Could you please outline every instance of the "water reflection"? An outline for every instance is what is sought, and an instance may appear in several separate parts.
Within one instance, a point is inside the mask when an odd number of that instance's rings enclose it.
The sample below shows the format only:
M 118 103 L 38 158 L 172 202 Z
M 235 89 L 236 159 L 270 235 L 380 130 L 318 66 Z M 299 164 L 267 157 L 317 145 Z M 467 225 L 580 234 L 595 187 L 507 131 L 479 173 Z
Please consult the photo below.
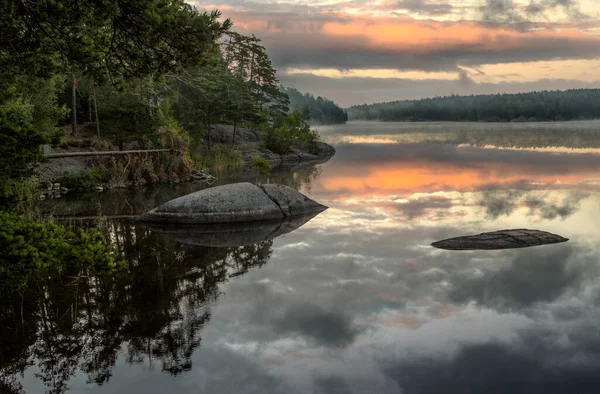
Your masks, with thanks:
M 73 283 L 70 273 L 45 281 L 41 287 L 3 301 L 0 361 L 4 375 L 15 376 L 28 392 L 53 391 L 131 393 L 191 392 L 214 393 L 248 392 L 255 393 L 463 393 L 521 392 L 525 393 L 596 392 L 600 375 L 600 156 L 591 154 L 498 150 L 418 142 L 410 144 L 340 144 L 332 161 L 304 172 L 285 169 L 262 182 L 282 180 L 331 207 L 293 232 L 246 246 L 208 247 L 176 242 L 181 234 L 160 234 L 128 220 L 108 221 L 111 240 L 130 263 L 130 270 L 113 277 L 82 278 Z M 506 228 L 534 228 L 570 237 L 569 243 L 517 250 L 450 252 L 429 247 L 431 241 Z M 184 189 L 158 189 L 130 195 L 131 212 L 138 213 L 183 193 Z
M 46 386 L 48 392 L 61 393 L 67 390 L 69 381 L 78 374 L 86 374 L 88 382 L 101 385 L 110 381 L 118 356 L 122 356 L 128 364 L 139 364 L 150 369 L 156 368 L 175 376 L 192 369 L 192 355 L 201 345 L 201 330 L 211 317 L 211 305 L 220 295 L 219 284 L 265 264 L 272 254 L 272 239 L 240 247 L 222 248 L 190 246 L 172 241 L 132 221 L 114 221 L 109 224 L 110 237 L 120 256 L 130 262 L 128 271 L 110 276 L 88 277 L 85 273 L 69 272 L 44 280 L 24 293 L 2 301 L 0 317 L 4 335 L 1 340 L 0 367 L 6 376 L 21 372 L 34 361 L 35 377 Z
M 223 247 L 240 246 L 249 245 L 270 240 L 293 231 L 305 224 L 321 212 L 308 213 L 310 214 L 292 216 L 279 220 L 274 220 L 245 223 L 205 224 L 189 224 L 155 223 L 149 222 L 144 224 L 163 236 L 185 244 L 206 246 Z

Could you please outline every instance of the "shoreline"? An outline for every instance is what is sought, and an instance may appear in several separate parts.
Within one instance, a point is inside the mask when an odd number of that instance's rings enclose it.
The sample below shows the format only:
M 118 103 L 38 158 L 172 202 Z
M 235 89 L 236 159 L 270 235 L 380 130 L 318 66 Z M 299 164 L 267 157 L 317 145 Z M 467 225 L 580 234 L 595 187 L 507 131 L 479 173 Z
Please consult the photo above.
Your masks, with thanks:
M 168 176 L 156 177 L 151 181 L 143 180 L 139 182 L 128 181 L 110 184 L 102 182 L 86 187 L 69 188 L 69 185 L 61 184 L 61 181 L 69 177 L 84 176 L 94 171 L 98 164 L 86 157 L 65 157 L 47 160 L 39 164 L 36 170 L 40 193 L 40 199 L 51 198 L 59 198 L 70 191 L 92 191 L 101 192 L 112 189 L 136 188 L 156 184 L 173 184 L 201 182 L 211 185 L 216 179 L 210 172 L 215 172 L 215 168 L 195 168 L 180 175 L 171 172 Z M 336 152 L 334 147 L 326 143 L 318 141 L 316 150 L 311 151 L 306 148 L 292 148 L 290 153 L 282 154 L 275 153 L 265 148 L 263 142 L 263 137 L 257 132 L 242 128 L 236 129 L 236 144 L 233 148 L 233 127 L 228 125 L 213 125 L 211 132 L 212 144 L 230 146 L 240 154 L 239 168 L 252 169 L 252 159 L 256 157 L 265 158 L 274 169 L 280 167 L 299 168 L 310 165 L 325 163 L 333 157 Z M 54 155 L 64 153 L 75 152 L 67 149 L 56 150 L 47 145 L 43 147 L 44 155 Z M 97 152 L 89 149 L 79 149 L 78 152 Z

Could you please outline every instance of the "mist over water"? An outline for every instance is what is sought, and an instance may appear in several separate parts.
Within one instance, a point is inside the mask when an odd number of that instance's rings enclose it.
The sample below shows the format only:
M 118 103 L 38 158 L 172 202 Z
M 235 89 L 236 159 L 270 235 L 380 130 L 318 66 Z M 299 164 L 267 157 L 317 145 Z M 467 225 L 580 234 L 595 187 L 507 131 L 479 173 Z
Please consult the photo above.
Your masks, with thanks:
M 0 337 L 0 376 L 29 392 L 192 393 L 465 393 L 592 393 L 600 384 L 600 155 L 591 148 L 600 148 L 600 122 L 573 122 L 532 125 L 355 123 L 320 128 L 324 140 L 334 143 L 337 153 L 328 163 L 296 169 L 277 169 L 267 178 L 244 172 L 217 175 L 221 184 L 244 180 L 286 183 L 330 208 L 289 233 L 248 245 L 226 247 L 185 244 L 164 236 L 128 218 L 202 186 L 193 184 L 74 196 L 59 202 L 45 202 L 45 209 L 72 222 L 86 223 L 76 218 L 105 214 L 104 231 L 131 268 L 114 276 L 72 279 L 77 273 L 49 279 L 44 287 L 7 301 L 0 319 L 8 334 Z M 515 250 L 454 252 L 435 249 L 429 245 L 439 239 L 509 228 L 529 228 L 552 232 L 570 239 L 567 243 Z

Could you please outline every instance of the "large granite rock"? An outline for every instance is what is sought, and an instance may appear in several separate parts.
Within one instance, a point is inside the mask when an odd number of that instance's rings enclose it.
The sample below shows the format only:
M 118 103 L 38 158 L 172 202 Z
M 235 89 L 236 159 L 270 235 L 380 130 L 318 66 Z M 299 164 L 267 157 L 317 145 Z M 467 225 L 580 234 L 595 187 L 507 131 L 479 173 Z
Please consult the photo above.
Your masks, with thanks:
M 511 230 L 503 230 L 492 232 L 482 233 L 478 235 L 465 236 L 447 239 L 432 243 L 431 245 L 437 248 L 451 250 L 484 250 L 501 249 L 520 248 L 565 242 L 569 239 L 548 232 L 536 230 L 522 229 L 513 229 Z
M 320 212 L 328 208 L 287 186 L 270 184 L 262 185 L 256 185 L 249 183 L 236 183 L 202 190 L 172 200 L 140 216 L 139 220 L 150 222 L 169 223 L 219 223 L 248 222 L 270 220 L 280 220 L 288 216 Z

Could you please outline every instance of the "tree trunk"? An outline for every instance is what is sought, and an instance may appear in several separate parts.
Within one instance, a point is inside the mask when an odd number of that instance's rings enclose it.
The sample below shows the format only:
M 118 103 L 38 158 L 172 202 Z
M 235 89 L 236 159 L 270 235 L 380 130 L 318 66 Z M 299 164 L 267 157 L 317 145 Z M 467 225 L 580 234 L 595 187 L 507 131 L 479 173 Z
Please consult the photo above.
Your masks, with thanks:
M 97 103 L 97 97 L 96 99 L 97 93 L 97 89 L 95 85 L 94 84 L 93 91 L 93 99 L 95 116 L 95 120 L 97 133 L 97 137 L 100 138 L 100 129 L 98 112 Z
M 237 119 L 235 119 L 233 125 L 233 134 L 232 145 L 234 149 L 235 147 L 236 139 L 237 123 Z
M 175 82 L 177 87 L 178 96 L 177 97 L 177 119 L 180 124 L 181 124 L 182 120 L 182 115 L 181 100 L 182 102 L 181 94 L 181 90 L 180 83 L 176 78 Z
M 210 104 L 207 108 L 207 125 L 208 149 L 210 152 L 212 148 L 211 135 L 211 123 L 210 108 Z
M 121 141 L 120 140 L 120 135 L 119 131 L 121 127 L 121 115 L 120 111 L 117 111 L 117 127 L 115 131 L 115 143 L 119 148 L 120 152 L 121 151 L 123 150 L 123 146 Z M 118 102 L 118 106 L 120 110 L 121 107 L 121 94 L 117 92 Z
M 71 106 L 72 104 L 72 135 L 75 136 L 77 135 L 77 131 L 76 129 L 77 125 L 76 96 L 77 82 L 76 77 L 74 73 L 73 72 L 71 76 L 72 78 L 72 98 L 71 96 L 72 101 Z
M 254 77 L 254 57 L 255 55 L 253 51 L 252 50 L 252 55 L 250 69 L 250 85 L 249 83 L 250 90 L 250 94 L 251 96 L 253 91 Z

